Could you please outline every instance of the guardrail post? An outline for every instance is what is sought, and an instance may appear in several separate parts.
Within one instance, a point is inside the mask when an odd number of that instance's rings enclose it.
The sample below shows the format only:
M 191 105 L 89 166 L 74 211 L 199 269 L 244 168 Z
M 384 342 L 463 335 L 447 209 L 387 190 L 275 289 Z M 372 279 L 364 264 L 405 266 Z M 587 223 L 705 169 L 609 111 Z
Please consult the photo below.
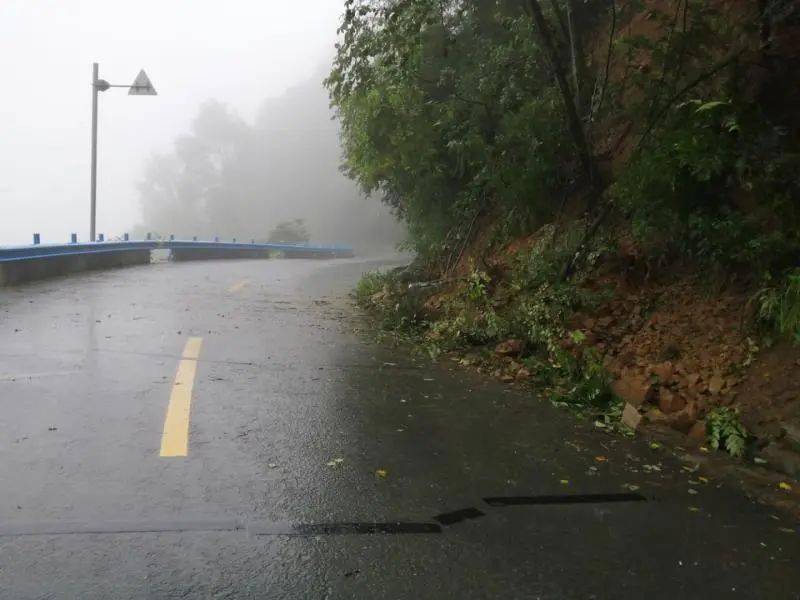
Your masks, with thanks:
M 128 233 L 124 233 L 124 241 L 129 241 L 129 235 Z
M 236 243 L 237 239 L 236 241 L 236 238 L 233 238 L 232 241 L 234 243 Z
M 151 232 L 147 232 L 146 236 L 146 240 L 151 240 Z
M 38 233 L 34 233 L 33 236 L 33 244 L 36 245 L 40 244 L 40 234 Z
M 255 239 L 251 239 L 251 244 L 255 244 Z
M 197 236 L 193 236 L 192 240 L 195 241 L 197 241 Z
M 74 244 L 77 243 L 77 234 L 72 232 L 70 242 Z
M 97 237 L 97 241 L 100 242 L 104 242 L 105 240 L 104 235 L 103 233 L 99 233 Z
M 219 242 L 219 237 L 217 236 L 214 237 L 214 242 Z

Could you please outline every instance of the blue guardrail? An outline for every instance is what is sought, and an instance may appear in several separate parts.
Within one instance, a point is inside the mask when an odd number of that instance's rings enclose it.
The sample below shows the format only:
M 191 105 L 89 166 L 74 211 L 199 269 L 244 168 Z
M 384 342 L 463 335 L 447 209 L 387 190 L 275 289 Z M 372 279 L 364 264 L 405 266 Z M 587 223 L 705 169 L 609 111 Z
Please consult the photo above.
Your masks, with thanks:
M 30 245 L 0 247 L 0 262 L 14 262 L 53 257 L 75 256 L 108 253 L 124 253 L 128 251 L 156 250 L 161 249 L 180 251 L 184 255 L 191 255 L 192 251 L 212 257 L 224 257 L 227 250 L 232 255 L 246 255 L 248 251 L 266 251 L 280 253 L 287 257 L 330 258 L 353 257 L 353 249 L 347 246 L 335 245 L 326 246 L 305 244 L 275 243 L 251 243 L 187 240 L 171 240 L 113 241 L 103 241 L 82 243 L 54 244 L 43 244 L 37 243 Z

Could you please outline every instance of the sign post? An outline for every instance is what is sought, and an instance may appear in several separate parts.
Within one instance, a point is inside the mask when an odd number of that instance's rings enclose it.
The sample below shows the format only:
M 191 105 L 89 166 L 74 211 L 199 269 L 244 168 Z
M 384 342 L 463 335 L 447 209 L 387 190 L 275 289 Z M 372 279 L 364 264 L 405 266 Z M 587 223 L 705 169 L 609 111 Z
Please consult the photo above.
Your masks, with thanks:
M 97 172 L 97 146 L 98 114 L 98 93 L 107 90 L 112 87 L 124 87 L 129 88 L 128 95 L 158 95 L 143 68 L 131 85 L 113 85 L 104 80 L 99 78 L 99 63 L 93 63 L 92 89 L 92 122 L 91 145 L 90 220 L 90 241 L 94 242 L 96 237 L 96 194 Z

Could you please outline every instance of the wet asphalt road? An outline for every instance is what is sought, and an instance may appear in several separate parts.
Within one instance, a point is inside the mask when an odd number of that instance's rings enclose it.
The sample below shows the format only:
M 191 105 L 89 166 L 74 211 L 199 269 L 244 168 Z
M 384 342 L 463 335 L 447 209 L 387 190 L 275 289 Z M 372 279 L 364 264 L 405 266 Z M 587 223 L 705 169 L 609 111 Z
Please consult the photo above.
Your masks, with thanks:
M 610 436 L 530 396 L 380 345 L 354 329 L 364 326 L 345 296 L 361 273 L 377 263 L 355 259 L 343 261 L 233 261 L 163 264 L 99 272 L 0 290 L 0 598 L 799 598 L 800 546 L 795 524 L 712 480 L 705 483 L 643 442 Z M 203 338 L 193 378 L 187 457 L 160 457 L 165 421 L 184 347 L 189 338 Z M 647 502 L 489 506 L 483 498 L 627 492 L 632 484 Z M 399 523 L 394 533 L 353 533 L 351 523 Z M 439 527 L 435 516 L 467 508 L 474 517 Z M 423 527 L 429 533 L 406 533 L 403 528 Z

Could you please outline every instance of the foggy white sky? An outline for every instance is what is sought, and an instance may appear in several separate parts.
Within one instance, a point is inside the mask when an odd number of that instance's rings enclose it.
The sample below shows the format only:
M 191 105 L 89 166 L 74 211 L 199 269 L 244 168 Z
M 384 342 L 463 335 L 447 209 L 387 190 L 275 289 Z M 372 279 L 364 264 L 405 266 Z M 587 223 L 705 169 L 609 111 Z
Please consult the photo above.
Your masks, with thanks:
M 160 95 L 153 97 L 128 96 L 126 89 L 112 89 L 100 95 L 99 132 L 98 233 L 121 234 L 136 223 L 140 211 L 135 187 L 147 155 L 170 148 L 174 136 L 186 132 L 201 102 L 211 97 L 228 103 L 249 121 L 262 101 L 309 77 L 321 63 L 330 59 L 343 2 L 339 0 L 91 0 L 0 0 L 0 244 L 30 243 L 31 232 L 41 232 L 43 242 L 68 241 L 70 232 L 77 232 L 82 240 L 88 239 L 91 93 L 91 62 L 100 62 L 100 77 L 114 84 L 129 84 L 143 67 Z

